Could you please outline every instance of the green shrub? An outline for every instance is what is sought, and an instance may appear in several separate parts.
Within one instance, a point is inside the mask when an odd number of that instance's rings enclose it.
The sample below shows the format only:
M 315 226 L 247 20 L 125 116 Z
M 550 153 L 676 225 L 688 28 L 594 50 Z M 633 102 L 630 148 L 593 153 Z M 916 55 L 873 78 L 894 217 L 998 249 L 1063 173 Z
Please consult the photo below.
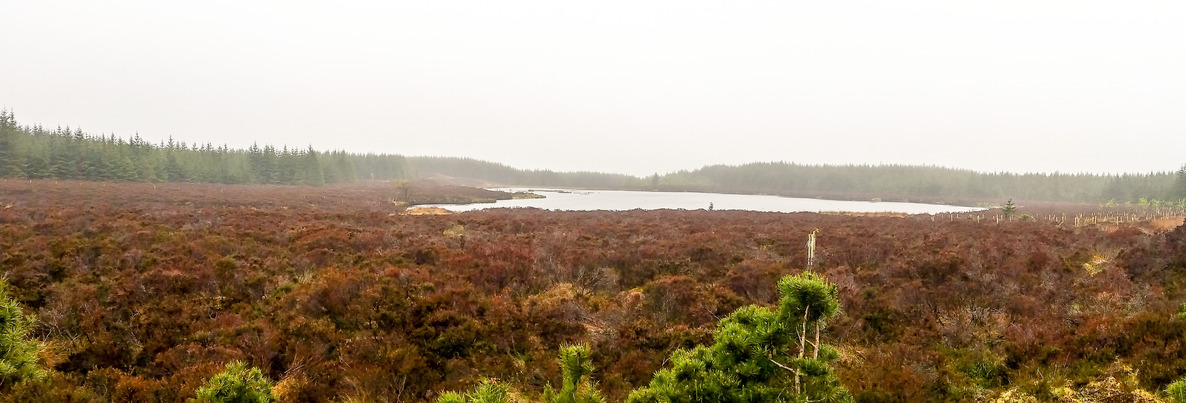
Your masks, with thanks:
M 605 401 L 593 382 L 587 378 L 593 372 L 588 345 L 578 344 L 562 347 L 558 358 L 563 374 L 563 382 L 561 390 L 557 392 L 549 385 L 545 387 L 544 401 L 548 403 L 600 403 Z
M 0 278 L 0 383 L 6 387 L 18 382 L 31 379 L 44 379 L 46 374 L 44 369 L 38 365 L 38 353 L 41 349 L 41 344 L 36 340 L 28 340 L 28 332 L 35 322 L 35 316 L 24 314 L 18 302 L 8 296 L 8 286 L 6 278 Z
M 228 364 L 224 371 L 210 378 L 197 392 L 197 398 L 198 402 L 223 403 L 244 403 L 271 402 L 276 399 L 271 389 L 271 383 L 258 368 L 249 368 L 243 361 L 235 361 Z
M 546 385 L 542 398 L 542 402 L 553 403 L 603 403 L 605 400 L 589 377 L 594 368 L 591 363 L 589 347 L 583 343 L 561 347 L 558 360 L 563 374 L 563 383 L 560 390 L 556 391 L 551 385 Z M 436 403 L 507 403 L 520 400 L 512 396 L 519 396 L 518 392 L 514 392 L 507 386 L 488 380 L 476 386 L 474 390 L 467 393 L 452 391 L 444 393 L 437 399 Z
M 781 295 L 778 311 L 755 305 L 743 307 L 719 322 L 712 346 L 699 346 L 690 350 L 681 349 L 672 354 L 670 367 L 657 372 L 649 385 L 634 391 L 628 396 L 627 402 L 722 401 L 773 402 L 847 402 L 853 399 L 835 376 L 830 364 L 840 357 L 835 348 L 819 342 L 820 332 L 829 319 L 841 313 L 836 286 L 814 272 L 805 272 L 799 275 L 783 277 L 777 285 Z
M 438 399 L 436 403 L 508 403 L 512 401 L 509 393 L 509 389 L 506 385 L 500 384 L 487 380 L 476 386 L 474 390 L 468 393 L 463 393 L 452 391 L 443 393 Z
M 1169 402 L 1174 403 L 1186 403 L 1186 377 L 1183 377 L 1167 386 L 1165 393 Z

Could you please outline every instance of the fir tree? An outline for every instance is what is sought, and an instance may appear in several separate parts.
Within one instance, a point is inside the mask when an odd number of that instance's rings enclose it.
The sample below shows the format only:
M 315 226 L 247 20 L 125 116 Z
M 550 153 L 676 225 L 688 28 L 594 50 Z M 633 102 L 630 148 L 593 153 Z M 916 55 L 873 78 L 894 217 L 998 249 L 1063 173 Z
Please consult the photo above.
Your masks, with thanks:
M 1184 165 L 1176 172 L 1174 185 L 1171 191 L 1171 198 L 1186 199 L 1186 165 Z
M 14 119 L 12 112 L 7 110 L 0 110 L 0 177 L 16 176 L 20 168 L 18 164 L 16 145 L 18 133 L 18 128 Z
M 754 305 L 740 308 L 719 323 L 712 346 L 699 346 L 690 350 L 681 349 L 672 354 L 670 367 L 657 372 L 649 385 L 631 392 L 627 402 L 639 402 L 725 401 L 734 402 L 851 402 L 852 397 L 835 376 L 830 364 L 840 357 L 836 349 L 820 342 L 820 334 L 827 321 L 841 312 L 835 286 L 811 271 L 799 275 L 783 277 L 778 284 L 781 297 L 777 311 Z
M 481 383 L 468 393 L 464 393 L 452 391 L 443 393 L 436 402 L 439 403 L 508 403 L 512 402 L 510 395 L 509 389 L 506 385 L 487 380 Z
M 249 368 L 243 361 L 235 361 L 228 364 L 224 371 L 210 378 L 197 392 L 197 400 L 201 402 L 220 403 L 265 403 L 277 400 L 271 389 L 271 383 L 258 368 Z
M 7 278 L 0 278 L 0 386 L 9 387 L 15 383 L 30 379 L 41 379 L 45 377 L 45 370 L 38 365 L 38 354 L 42 345 L 35 339 L 30 339 L 28 333 L 35 323 L 35 318 L 31 315 L 24 315 L 17 301 L 9 297 L 7 291 Z
M 549 384 L 545 388 L 543 399 L 545 403 L 600 403 L 605 401 L 593 382 L 588 379 L 594 369 L 591 362 L 589 346 L 582 344 L 561 347 L 558 360 L 562 370 L 563 377 L 561 389 L 556 392 Z
M 300 176 L 300 180 L 302 184 L 313 186 L 320 186 L 326 183 L 325 177 L 321 167 L 317 152 L 310 146 L 307 152 L 304 154 L 302 164 Z

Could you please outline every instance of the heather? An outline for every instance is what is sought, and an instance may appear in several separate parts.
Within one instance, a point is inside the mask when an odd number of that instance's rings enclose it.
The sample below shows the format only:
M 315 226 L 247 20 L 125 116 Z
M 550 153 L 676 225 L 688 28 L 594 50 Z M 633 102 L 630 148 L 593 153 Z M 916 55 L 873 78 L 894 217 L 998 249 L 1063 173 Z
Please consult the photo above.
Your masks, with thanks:
M 834 286 L 840 310 L 818 334 L 835 355 L 831 373 L 856 401 L 979 401 L 1021 396 L 1047 401 L 1087 396 L 1153 396 L 1186 374 L 1186 323 L 1180 315 L 1186 295 L 1186 231 L 1180 219 L 1107 210 L 1097 205 L 1047 206 L 1028 220 L 977 219 L 973 216 L 866 216 L 710 211 L 551 212 L 527 209 L 417 216 L 401 215 L 393 183 L 362 182 L 321 186 L 115 183 L 0 179 L 0 266 L 7 277 L 7 293 L 34 321 L 27 336 L 43 343 L 37 359 L 45 376 L 0 385 L 8 398 L 92 401 L 186 401 L 235 363 L 259 370 L 279 401 L 430 401 L 449 391 L 466 391 L 491 380 L 532 397 L 565 380 L 557 359 L 565 346 L 587 345 L 591 380 L 607 401 L 620 401 L 670 367 L 673 352 L 713 345 L 721 322 L 745 306 L 777 311 L 780 299 L 779 279 L 807 270 L 806 235 L 819 228 L 813 272 Z M 1077 216 L 1117 219 L 1073 220 Z

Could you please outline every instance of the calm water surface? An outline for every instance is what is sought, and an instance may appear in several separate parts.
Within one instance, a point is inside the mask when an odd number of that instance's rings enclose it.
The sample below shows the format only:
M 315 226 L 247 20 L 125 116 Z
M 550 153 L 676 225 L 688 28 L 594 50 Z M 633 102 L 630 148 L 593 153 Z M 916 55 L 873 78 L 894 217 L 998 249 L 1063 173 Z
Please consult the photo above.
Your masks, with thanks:
M 711 202 L 715 210 L 743 210 L 773 212 L 894 212 L 912 214 L 927 214 L 968 212 L 984 210 L 980 208 L 946 205 L 888 202 L 844 201 L 783 197 L 766 195 L 750 195 L 680 192 L 619 191 L 609 190 L 567 190 L 532 188 L 500 188 L 495 190 L 515 192 L 526 191 L 547 196 L 543 199 L 522 199 L 463 205 L 428 205 L 458 212 L 494 208 L 532 207 L 549 210 L 566 211 L 590 211 L 594 210 L 621 211 L 637 209 L 649 210 L 662 209 L 708 209 Z

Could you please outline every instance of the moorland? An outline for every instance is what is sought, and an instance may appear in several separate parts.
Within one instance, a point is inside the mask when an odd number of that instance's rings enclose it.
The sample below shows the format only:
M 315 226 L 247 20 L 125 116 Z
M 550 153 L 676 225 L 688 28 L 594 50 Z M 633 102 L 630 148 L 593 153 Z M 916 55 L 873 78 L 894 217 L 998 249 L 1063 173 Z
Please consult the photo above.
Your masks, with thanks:
M 819 228 L 815 270 L 837 287 L 842 311 L 822 335 L 840 353 L 834 372 L 857 401 L 981 401 L 1020 395 L 1047 401 L 1095 396 L 1152 396 L 1186 373 L 1186 319 L 1180 314 L 1186 294 L 1186 231 L 1177 208 L 1045 205 L 1026 219 L 997 220 L 1000 210 L 960 216 L 889 216 L 689 210 L 606 212 L 553 212 L 530 209 L 501 209 L 444 215 L 405 216 L 394 202 L 400 190 L 392 182 L 368 181 L 320 186 L 101 182 L 0 179 L 0 260 L 11 297 L 36 320 L 29 334 L 43 346 L 37 358 L 48 374 L 41 381 L 0 384 L 9 400 L 184 401 L 228 363 L 241 360 L 269 377 L 282 401 L 424 401 L 492 379 L 532 395 L 561 380 L 556 351 L 572 343 L 587 343 L 598 389 L 611 401 L 621 401 L 631 390 L 646 385 L 676 349 L 712 343 L 717 322 L 741 306 L 776 304 L 778 278 L 807 270 L 804 242 L 808 233 Z

